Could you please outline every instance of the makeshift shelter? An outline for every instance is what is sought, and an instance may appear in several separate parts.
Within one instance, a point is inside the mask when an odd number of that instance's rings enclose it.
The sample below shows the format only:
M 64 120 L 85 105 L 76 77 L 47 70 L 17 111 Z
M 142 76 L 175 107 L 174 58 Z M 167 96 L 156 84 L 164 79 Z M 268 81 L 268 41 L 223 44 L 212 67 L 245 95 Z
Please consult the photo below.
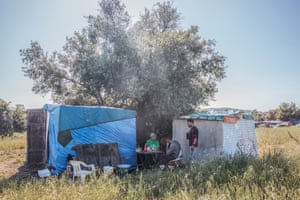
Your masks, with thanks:
M 47 104 L 44 107 L 48 115 L 47 119 L 48 123 L 46 140 L 48 151 L 48 166 L 52 166 L 56 169 L 52 173 L 61 173 L 66 169 L 68 155 L 77 156 L 73 147 L 80 145 L 93 144 L 99 144 L 104 143 L 106 144 L 113 143 L 113 146 L 117 145 L 124 163 L 132 165 L 136 165 L 136 113 L 134 110 L 130 110 L 98 106 L 78 106 L 56 105 L 51 105 Z M 29 143 L 28 149 L 31 148 Z
M 180 118 L 173 120 L 173 138 L 179 141 L 181 145 L 183 153 L 183 161 L 186 163 L 190 161 L 190 152 L 186 136 L 186 133 L 190 130 L 187 126 L 187 119 L 194 119 L 194 125 L 199 129 L 199 139 L 198 148 L 195 149 L 195 156 L 196 160 L 206 160 L 222 154 L 233 154 L 240 152 L 256 156 L 258 151 L 256 135 L 253 115 L 249 112 L 238 110 L 214 110 L 192 114 L 180 117 Z

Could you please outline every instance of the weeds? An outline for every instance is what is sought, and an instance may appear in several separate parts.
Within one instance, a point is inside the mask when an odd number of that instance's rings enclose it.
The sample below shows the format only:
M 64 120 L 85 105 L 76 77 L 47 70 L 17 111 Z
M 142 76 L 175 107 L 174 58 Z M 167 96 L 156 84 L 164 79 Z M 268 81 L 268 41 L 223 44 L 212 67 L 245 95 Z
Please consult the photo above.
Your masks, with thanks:
M 73 183 L 70 178 L 63 176 L 60 179 L 56 177 L 51 177 L 44 180 L 32 178 L 19 184 L 12 180 L 4 179 L 0 181 L 0 199 L 40 199 L 44 200 L 53 199 L 132 199 L 234 199 L 300 199 L 300 191 L 299 152 L 294 140 L 293 143 L 288 135 L 285 135 L 286 130 L 282 129 L 284 133 L 258 133 L 259 148 L 264 148 L 264 153 L 257 158 L 242 154 L 242 153 L 232 156 L 225 156 L 214 159 L 208 162 L 195 164 L 182 169 L 175 169 L 172 171 L 160 171 L 160 170 L 129 175 L 122 177 L 115 176 L 111 177 L 101 175 L 95 179 L 92 178 L 83 185 L 78 182 Z M 291 133 L 299 140 L 299 135 L 294 128 Z M 276 146 L 279 144 L 285 148 L 271 148 L 273 144 Z M 287 152 L 291 152 L 290 147 L 295 148 L 293 154 L 287 154 Z M 266 149 L 264 145 L 269 145 Z
M 288 159 L 281 153 L 276 152 L 267 154 L 261 158 L 257 159 L 240 155 L 235 156 L 231 156 L 215 159 L 209 162 L 192 165 L 184 169 L 176 169 L 172 171 L 156 171 L 127 176 L 120 178 L 116 176 L 114 177 L 101 176 L 96 179 L 90 179 L 84 186 L 77 182 L 73 183 L 69 178 L 65 177 L 60 178 L 52 177 L 45 180 L 41 180 L 33 179 L 18 185 L 13 182 L 1 182 L 1 197 L 5 199 L 109 199 L 202 199 L 295 199 L 299 199 L 300 185 L 300 178 L 299 169 L 296 163 L 292 160 Z M 6 189 L 2 189 L 4 185 Z

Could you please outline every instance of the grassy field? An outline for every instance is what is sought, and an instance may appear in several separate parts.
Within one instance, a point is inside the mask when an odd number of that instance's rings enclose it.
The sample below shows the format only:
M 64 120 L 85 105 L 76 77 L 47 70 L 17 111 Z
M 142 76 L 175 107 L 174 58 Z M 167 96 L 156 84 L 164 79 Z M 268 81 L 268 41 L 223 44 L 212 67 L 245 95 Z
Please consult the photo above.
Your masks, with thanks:
M 299 126 L 295 126 L 293 127 L 271 128 L 260 128 L 256 129 L 259 148 L 259 155 L 263 155 L 271 151 L 278 151 L 283 152 L 286 156 L 295 158 L 300 158 L 300 154 L 299 156 L 300 150 L 300 128 Z
M 300 127 L 291 127 L 287 128 L 267 129 L 262 128 L 257 129 L 257 135 L 259 146 L 259 158 L 247 157 L 241 154 L 231 157 L 224 157 L 216 159 L 206 163 L 195 164 L 184 169 L 176 169 L 172 171 L 154 171 L 120 177 L 119 176 L 107 177 L 103 175 L 96 178 L 92 178 L 83 185 L 78 182 L 72 183 L 70 179 L 64 176 L 60 178 L 52 177 L 45 180 L 41 180 L 34 178 L 28 179 L 20 183 L 10 177 L 15 173 L 14 167 L 21 166 L 24 164 L 26 144 L 25 141 L 25 135 L 18 134 L 12 139 L 5 139 L 0 142 L 0 163 L 15 163 L 16 166 L 5 169 L 0 167 L 0 199 L 7 199 L 98 199 L 300 199 L 300 154 L 300 144 L 296 141 L 300 141 Z
M 25 134 L 15 133 L 13 137 L 11 138 L 6 138 L 0 139 L 0 178 L 8 178 L 18 172 L 18 168 L 24 165 L 24 164 L 26 157 L 26 138 Z

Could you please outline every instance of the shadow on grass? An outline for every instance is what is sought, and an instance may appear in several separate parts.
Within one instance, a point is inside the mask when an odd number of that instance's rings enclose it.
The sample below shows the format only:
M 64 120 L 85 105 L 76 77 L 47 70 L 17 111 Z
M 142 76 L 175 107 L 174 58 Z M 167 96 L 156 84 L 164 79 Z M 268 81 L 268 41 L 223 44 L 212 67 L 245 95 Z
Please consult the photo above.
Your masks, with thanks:
M 19 167 L 17 173 L 6 179 L 5 178 L 1 179 L 0 180 L 0 193 L 1 193 L 6 189 L 10 187 L 11 187 L 11 185 L 19 186 L 21 183 L 30 181 L 34 182 L 34 180 L 38 178 L 38 176 L 37 171 L 40 169 L 45 168 L 45 165 L 24 165 L 20 167 Z

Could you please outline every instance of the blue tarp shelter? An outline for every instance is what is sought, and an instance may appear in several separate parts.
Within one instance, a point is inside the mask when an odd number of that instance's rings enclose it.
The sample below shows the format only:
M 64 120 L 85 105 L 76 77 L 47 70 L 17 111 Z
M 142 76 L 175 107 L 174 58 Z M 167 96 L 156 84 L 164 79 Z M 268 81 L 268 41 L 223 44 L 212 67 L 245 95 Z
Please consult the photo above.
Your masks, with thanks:
M 44 109 L 48 111 L 48 133 L 49 155 L 48 162 L 49 166 L 55 167 L 55 171 L 52 173 L 62 173 L 66 167 L 68 154 L 76 155 L 76 152 L 71 148 L 78 144 L 116 143 L 118 143 L 120 154 L 124 159 L 124 163 L 136 165 L 136 154 L 135 150 L 136 146 L 136 111 L 116 108 L 97 106 L 78 106 L 56 105 L 45 104 Z

